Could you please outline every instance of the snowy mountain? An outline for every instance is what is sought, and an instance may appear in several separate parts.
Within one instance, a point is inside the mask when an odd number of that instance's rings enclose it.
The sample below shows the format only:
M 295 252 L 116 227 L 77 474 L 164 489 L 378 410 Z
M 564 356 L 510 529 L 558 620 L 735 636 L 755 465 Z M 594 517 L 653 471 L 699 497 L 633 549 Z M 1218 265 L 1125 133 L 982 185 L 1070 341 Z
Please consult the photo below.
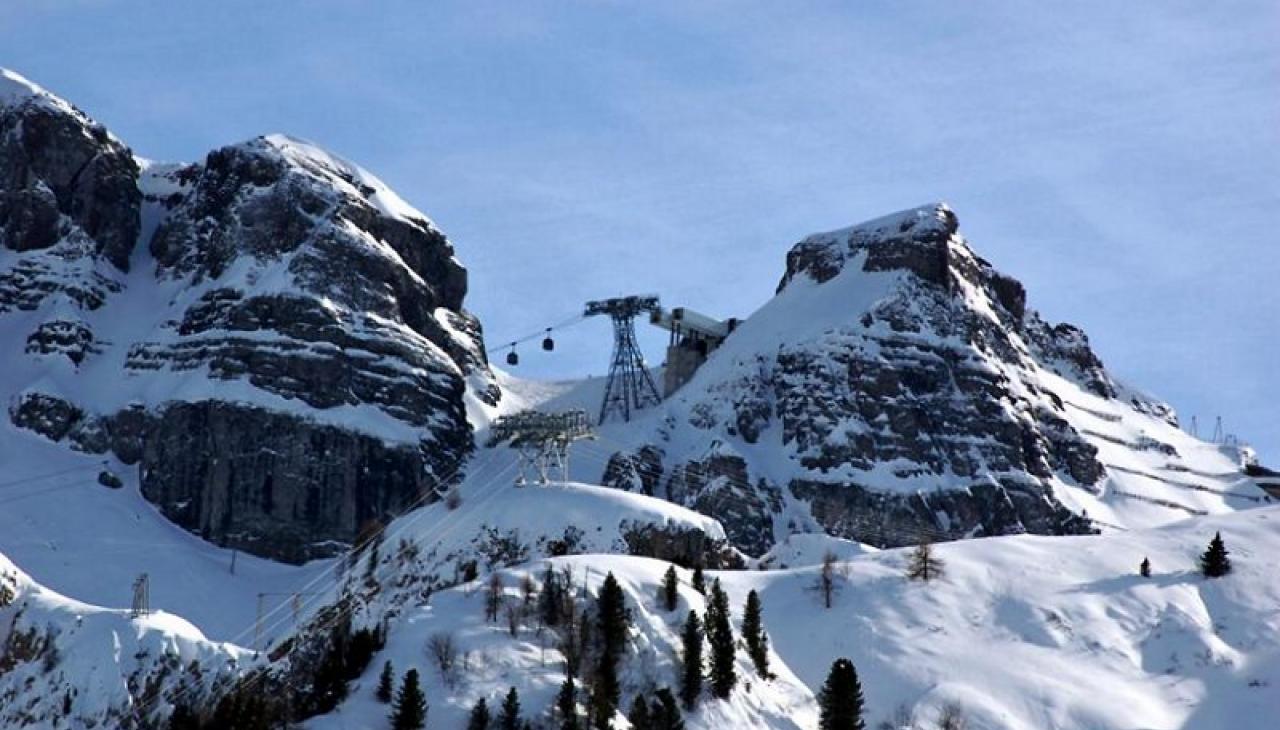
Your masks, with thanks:
M 692 585 L 695 565 L 727 589 L 738 634 L 748 590 L 763 597 L 772 677 L 763 677 L 741 650 L 732 664 L 740 680 L 726 699 L 704 695 L 684 714 L 687 728 L 814 728 L 816 696 L 833 658 L 849 656 L 862 673 L 871 725 L 932 730 L 947 706 L 961 708 L 972 728 L 1214 728 L 1240 710 L 1245 728 L 1270 728 L 1277 706 L 1267 688 L 1280 681 L 1280 597 L 1273 579 L 1280 513 L 1242 470 L 1254 460 L 1246 446 L 1207 444 L 1180 431 L 1172 409 L 1110 375 L 1078 327 L 1048 324 L 1028 306 L 1022 286 L 974 254 L 946 205 L 929 205 L 804 240 L 790 248 L 780 286 L 671 398 L 628 423 L 610 422 L 574 446 L 570 483 L 515 487 L 516 455 L 506 446 L 481 446 L 494 418 L 526 409 L 598 408 L 602 382 L 531 383 L 488 366 L 480 323 L 464 307 L 468 275 L 442 232 L 369 172 L 307 142 L 276 134 L 217 149 L 197 164 L 146 161 L 78 109 L 14 73 L 0 70 L 0 343 L 11 354 L 0 387 L 8 409 L 0 433 L 0 726 L 156 729 L 187 710 L 221 727 L 251 727 L 249 716 L 289 718 L 316 730 L 386 727 L 387 706 L 373 696 L 383 663 L 422 674 L 432 727 L 462 727 L 473 704 L 516 688 L 533 727 L 559 727 L 555 702 L 569 664 L 578 665 L 576 706 L 584 713 L 599 682 L 601 652 L 589 626 L 607 574 L 617 578 L 630 619 L 618 672 L 619 710 L 679 683 L 682 620 L 709 603 Z M 1195 557 L 1216 530 L 1227 538 L 1237 570 L 1212 582 L 1195 573 Z M 905 579 L 906 546 L 932 540 L 947 572 L 927 585 Z M 835 605 L 824 609 L 813 584 L 830 554 Z M 666 570 L 677 566 L 677 607 L 669 612 L 656 598 Z M 148 610 L 130 615 L 131 585 L 148 575 Z M 434 647 L 447 636 L 455 664 L 445 670 Z M 1144 556 L 1155 565 L 1151 579 L 1134 574 Z
M 142 160 L 83 113 L 9 71 L 0 96 L 0 291 L 3 345 L 14 356 L 2 384 L 12 422 L 83 452 L 112 455 L 141 471 L 142 493 L 176 523 L 216 543 L 295 562 L 349 545 L 360 525 L 431 497 L 438 482 L 448 482 L 472 447 L 468 401 L 495 403 L 498 394 L 487 368 L 477 321 L 462 308 L 467 276 L 443 234 L 372 175 L 307 143 L 276 134 L 216 150 L 198 165 L 159 165 Z
M 1069 324 L 1050 325 L 1026 305 L 1024 287 L 977 256 L 959 232 L 956 215 L 943 204 L 902 212 L 842 230 L 811 236 L 792 247 L 777 295 L 739 325 L 688 384 L 645 418 L 604 429 L 604 440 L 618 450 L 598 477 L 608 484 L 665 497 L 721 518 L 735 546 L 757 556 L 792 532 L 818 531 L 879 545 L 913 544 L 923 531 L 938 539 L 1019 533 L 1080 534 L 1108 524 L 1126 527 L 1159 524 L 1194 514 L 1218 513 L 1261 503 L 1262 495 L 1241 470 L 1252 457 L 1248 449 L 1208 445 L 1179 431 L 1173 409 L 1122 384 L 1106 371 L 1081 330 Z

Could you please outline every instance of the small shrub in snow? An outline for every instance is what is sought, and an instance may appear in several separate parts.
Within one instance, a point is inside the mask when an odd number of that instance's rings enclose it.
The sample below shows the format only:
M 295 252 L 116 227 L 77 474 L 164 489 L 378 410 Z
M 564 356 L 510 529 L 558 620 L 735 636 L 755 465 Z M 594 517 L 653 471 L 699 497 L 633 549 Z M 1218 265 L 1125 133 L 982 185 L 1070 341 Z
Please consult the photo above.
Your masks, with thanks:
M 939 730 L 965 730 L 968 726 L 967 718 L 962 708 L 959 704 L 952 702 L 948 702 L 941 707 L 938 719 L 938 726 Z
M 427 651 L 438 671 L 443 681 L 447 684 L 452 685 L 456 679 L 456 673 L 458 657 L 458 646 L 452 634 L 447 632 L 433 634 L 427 641 Z
M 1148 558 L 1144 557 L 1139 567 L 1139 572 L 1142 577 L 1147 578 L 1151 577 L 1151 565 Z
M 459 489 L 455 488 L 448 492 L 444 500 L 445 506 L 449 511 L 453 511 L 459 508 L 463 502 L 461 493 Z

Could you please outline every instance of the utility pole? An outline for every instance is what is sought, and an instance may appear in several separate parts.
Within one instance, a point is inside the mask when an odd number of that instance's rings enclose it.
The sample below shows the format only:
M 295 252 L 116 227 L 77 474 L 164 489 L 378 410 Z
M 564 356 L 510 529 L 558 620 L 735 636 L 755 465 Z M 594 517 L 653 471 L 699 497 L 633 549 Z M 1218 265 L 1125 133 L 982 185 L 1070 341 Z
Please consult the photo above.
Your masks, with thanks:
M 147 573 L 141 573 L 133 584 L 133 596 L 130 614 L 131 618 L 139 618 L 149 613 L 149 578 Z
M 613 325 L 614 339 L 613 353 L 598 423 L 602 424 L 613 414 L 621 415 L 624 421 L 629 421 L 632 411 L 659 404 L 661 399 L 646 366 L 636 340 L 634 321 L 637 316 L 659 310 L 658 296 L 649 295 L 621 297 L 587 302 L 583 316 L 609 315 Z

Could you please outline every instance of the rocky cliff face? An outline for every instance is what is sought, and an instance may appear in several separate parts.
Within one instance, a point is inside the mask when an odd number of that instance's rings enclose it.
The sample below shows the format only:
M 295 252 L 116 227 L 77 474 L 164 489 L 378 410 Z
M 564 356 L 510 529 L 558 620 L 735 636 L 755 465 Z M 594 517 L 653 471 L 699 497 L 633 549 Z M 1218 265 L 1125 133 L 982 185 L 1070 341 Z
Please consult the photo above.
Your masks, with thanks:
M 137 161 L 125 145 L 71 106 L 8 71 L 0 88 L 0 314 L 16 358 L 9 408 L 13 422 L 86 451 L 111 452 L 126 464 L 139 464 L 142 493 L 177 523 L 216 542 L 291 561 L 330 553 L 350 541 L 363 522 L 384 517 L 433 494 L 433 487 L 452 478 L 473 445 L 466 400 L 494 403 L 499 396 L 484 355 L 479 324 L 463 307 L 468 278 L 445 235 L 368 172 L 307 143 L 277 134 L 215 150 L 201 164 L 161 165 Z
M 809 237 L 791 248 L 776 298 L 746 321 L 669 405 L 667 419 L 622 432 L 621 441 L 649 443 L 645 448 L 619 451 L 606 469 L 605 480 L 617 486 L 656 492 L 719 517 L 737 546 L 754 555 L 766 551 L 776 537 L 796 529 L 814 529 L 881 545 L 1025 531 L 1048 534 L 1086 532 L 1091 525 L 1057 500 L 1055 488 L 1067 485 L 1097 492 L 1106 473 L 1095 443 L 1070 422 L 1059 384 L 1110 401 L 1121 391 L 1076 326 L 1048 324 L 1027 308 L 1024 287 L 976 255 L 959 233 L 957 217 L 944 205 L 906 211 L 851 228 Z M 1144 397 L 1127 395 L 1130 408 L 1173 421 L 1171 409 Z

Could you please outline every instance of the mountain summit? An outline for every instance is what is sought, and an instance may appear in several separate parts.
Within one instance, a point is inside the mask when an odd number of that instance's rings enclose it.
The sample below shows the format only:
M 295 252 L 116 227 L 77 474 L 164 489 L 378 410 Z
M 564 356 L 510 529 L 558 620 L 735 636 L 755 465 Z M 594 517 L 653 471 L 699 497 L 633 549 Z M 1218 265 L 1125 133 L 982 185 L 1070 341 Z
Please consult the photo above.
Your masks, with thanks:
M 1248 504 L 1257 498 L 1238 473 L 1247 453 L 1207 445 L 1180 432 L 1172 408 L 1126 387 L 1107 371 L 1079 327 L 1049 324 L 1027 307 L 1025 287 L 978 256 L 960 233 L 958 218 L 946 204 L 931 204 L 801 240 L 790 249 L 776 296 L 738 326 L 689 383 L 662 407 L 662 416 L 605 431 L 619 449 L 604 472 L 606 483 L 660 495 L 721 518 L 736 545 L 758 555 L 791 532 L 814 530 L 884 546 L 912 544 L 923 534 L 939 539 L 1014 533 L 1069 534 L 1091 532 L 1091 517 L 1122 524 L 1145 524 Z
M 142 160 L 83 113 L 11 72 L 5 72 L 0 97 L 0 309 L 6 315 L 3 346 L 15 355 L 4 380 L 12 422 L 84 452 L 111 454 L 140 471 L 142 492 L 172 520 L 210 541 L 293 562 L 331 553 L 354 539 L 360 526 L 430 498 L 435 485 L 449 482 L 473 447 L 467 400 L 492 403 L 498 396 L 482 347 L 479 323 L 463 307 L 468 278 L 444 234 L 367 171 L 303 141 L 275 134 L 215 150 L 199 163 L 172 166 Z

